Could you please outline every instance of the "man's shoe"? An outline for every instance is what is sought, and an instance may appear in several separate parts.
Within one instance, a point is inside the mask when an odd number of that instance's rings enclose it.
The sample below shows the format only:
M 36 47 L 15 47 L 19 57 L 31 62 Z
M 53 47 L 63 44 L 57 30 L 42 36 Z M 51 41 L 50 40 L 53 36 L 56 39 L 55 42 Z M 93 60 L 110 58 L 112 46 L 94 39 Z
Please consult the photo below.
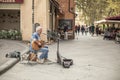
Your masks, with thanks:
M 44 62 L 51 62 L 51 60 L 47 59 L 45 59 Z
M 37 63 L 42 64 L 44 63 L 44 59 L 37 59 Z

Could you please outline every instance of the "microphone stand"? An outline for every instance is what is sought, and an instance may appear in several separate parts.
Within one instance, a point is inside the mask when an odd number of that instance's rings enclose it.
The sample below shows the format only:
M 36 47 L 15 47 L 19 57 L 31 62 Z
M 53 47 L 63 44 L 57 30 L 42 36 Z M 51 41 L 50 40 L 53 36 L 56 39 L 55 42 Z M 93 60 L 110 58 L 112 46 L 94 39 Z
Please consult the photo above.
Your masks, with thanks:
M 62 64 L 61 57 L 59 52 L 59 41 L 60 39 L 57 31 L 57 63 Z M 48 34 L 42 33 L 43 34 L 48 36 Z M 54 38 L 54 37 L 51 37 L 51 38 Z M 50 37 L 50 36 L 49 37 Z
M 61 58 L 61 57 L 59 53 L 59 36 L 57 39 L 57 63 L 62 64 L 61 61 L 62 63 Z
M 58 31 L 57 33 L 57 54 L 56 52 L 57 56 L 57 63 L 58 63 L 64 67 L 65 68 L 69 68 L 72 64 L 73 66 L 73 60 L 72 59 L 68 59 L 60 55 L 59 50 L 59 42 L 60 38 L 58 34 Z M 47 33 L 46 35 L 48 35 Z M 63 58 L 63 59 L 62 60 L 62 58 Z

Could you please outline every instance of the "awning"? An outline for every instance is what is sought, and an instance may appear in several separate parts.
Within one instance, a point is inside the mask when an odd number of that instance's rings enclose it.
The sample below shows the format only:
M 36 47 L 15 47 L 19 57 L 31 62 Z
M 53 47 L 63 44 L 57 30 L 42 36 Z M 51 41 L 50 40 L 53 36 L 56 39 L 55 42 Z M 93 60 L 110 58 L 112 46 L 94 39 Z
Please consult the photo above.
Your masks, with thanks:
M 107 20 L 103 19 L 105 20 L 95 21 L 95 24 L 106 23 L 120 23 L 120 20 Z
M 95 20 L 95 24 L 106 23 L 120 23 L 120 15 L 116 16 L 114 16 L 105 18 L 104 20 L 96 21 Z
M 104 19 L 107 20 L 117 20 L 115 21 L 120 20 L 120 15 L 116 16 L 114 16 L 106 18 Z

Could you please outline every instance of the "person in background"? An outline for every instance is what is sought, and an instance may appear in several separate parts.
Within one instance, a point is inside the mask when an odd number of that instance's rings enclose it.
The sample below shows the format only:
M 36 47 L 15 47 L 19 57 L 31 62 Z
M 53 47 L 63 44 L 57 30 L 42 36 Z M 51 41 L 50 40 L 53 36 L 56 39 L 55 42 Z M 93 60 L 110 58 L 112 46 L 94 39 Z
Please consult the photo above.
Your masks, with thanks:
M 68 25 L 65 24 L 64 29 L 64 39 L 67 40 L 68 40 Z
M 48 44 L 51 44 L 52 36 L 51 30 L 47 30 L 47 36 Z
M 86 24 L 85 29 L 85 35 L 87 35 L 88 31 L 88 26 Z
M 93 37 L 95 28 L 94 24 L 92 24 L 91 29 L 91 34 Z
M 80 30 L 80 25 L 77 26 L 77 32 L 79 36 Z
M 75 31 L 76 36 L 77 34 L 77 25 L 75 25 L 75 30 L 74 28 Z
M 106 40 L 104 39 L 109 39 L 110 40 L 111 39 L 110 34 L 111 36 L 109 29 L 110 28 L 106 29 L 105 28 L 104 35 L 103 39 Z
M 95 29 L 96 32 L 97 37 L 99 34 L 99 29 L 98 25 L 96 25 L 96 31 Z
M 83 36 L 84 34 L 85 29 L 83 25 L 82 24 L 81 30 Z

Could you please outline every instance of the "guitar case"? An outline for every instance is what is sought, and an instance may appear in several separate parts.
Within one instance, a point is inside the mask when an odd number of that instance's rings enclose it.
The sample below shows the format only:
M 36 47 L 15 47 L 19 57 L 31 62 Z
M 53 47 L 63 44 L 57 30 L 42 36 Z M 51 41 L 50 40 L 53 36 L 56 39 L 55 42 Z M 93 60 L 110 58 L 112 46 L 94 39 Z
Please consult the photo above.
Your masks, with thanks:
M 73 60 L 71 59 L 63 59 L 63 63 L 62 64 L 64 68 L 69 68 L 72 64 L 73 66 Z

